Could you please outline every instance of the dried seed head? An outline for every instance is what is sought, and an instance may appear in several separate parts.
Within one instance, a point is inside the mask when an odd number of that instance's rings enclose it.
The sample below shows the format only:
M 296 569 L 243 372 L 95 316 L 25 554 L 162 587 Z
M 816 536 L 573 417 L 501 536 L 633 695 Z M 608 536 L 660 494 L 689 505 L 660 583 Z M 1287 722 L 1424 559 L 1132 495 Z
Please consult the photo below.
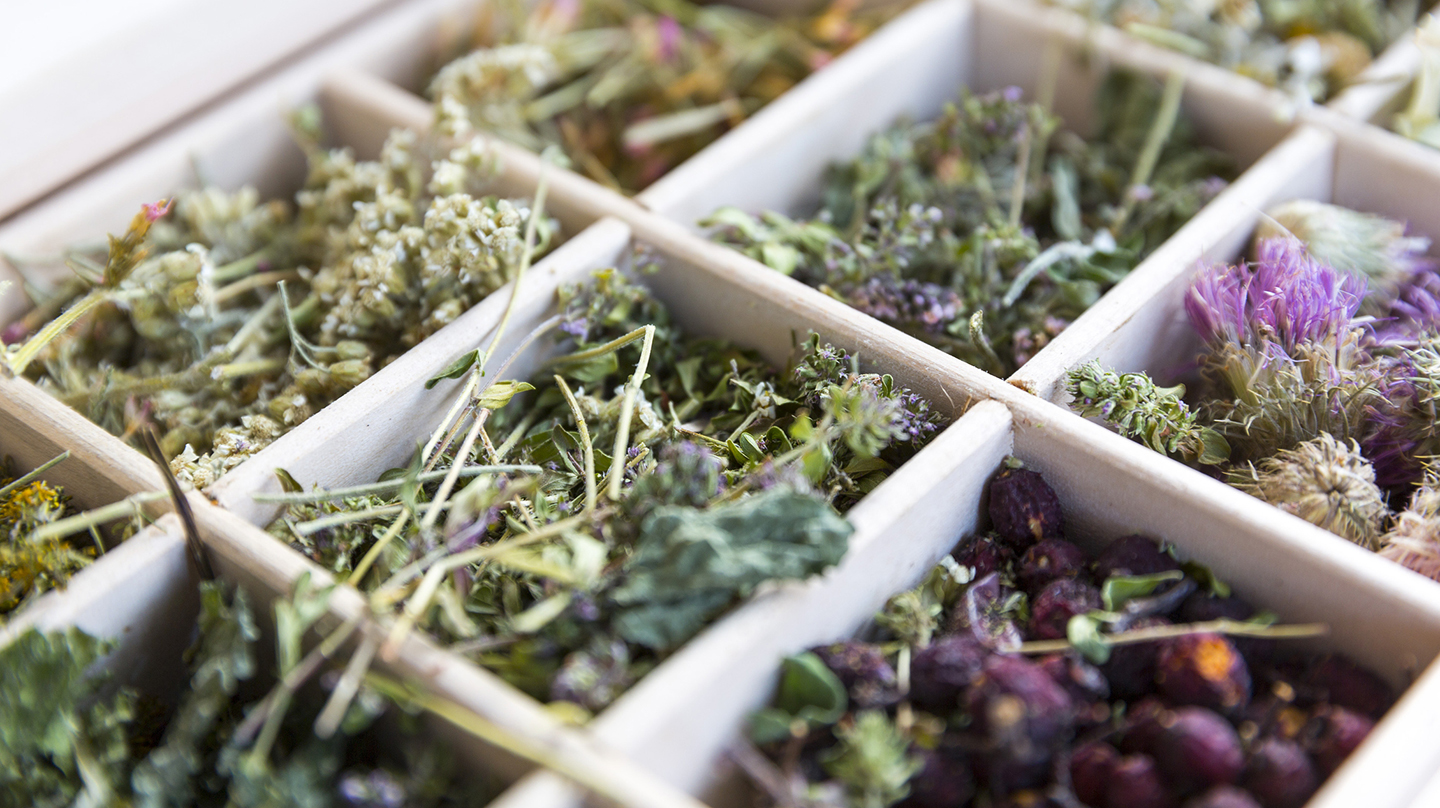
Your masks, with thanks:
M 1288 512 L 1370 549 L 1379 548 L 1382 524 L 1389 513 L 1384 501 L 1384 494 L 1374 482 L 1374 469 L 1353 440 L 1349 447 L 1329 434 L 1322 434 L 1289 450 L 1284 450 L 1254 466 L 1234 472 L 1230 480 L 1232 485 Z
M 1432 467 L 1426 470 L 1424 484 L 1413 494 L 1408 508 L 1399 514 L 1390 531 L 1380 539 L 1382 556 L 1430 578 L 1440 581 L 1440 469 Z

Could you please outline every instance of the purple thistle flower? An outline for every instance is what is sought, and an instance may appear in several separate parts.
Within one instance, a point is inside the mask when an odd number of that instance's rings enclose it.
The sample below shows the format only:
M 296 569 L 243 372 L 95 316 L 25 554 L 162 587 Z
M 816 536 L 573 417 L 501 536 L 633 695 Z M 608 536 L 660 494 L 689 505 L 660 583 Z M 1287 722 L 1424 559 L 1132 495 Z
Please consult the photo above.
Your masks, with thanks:
M 1386 318 L 1375 327 L 1375 338 L 1382 344 L 1404 344 L 1416 342 L 1426 334 L 1440 333 L 1440 276 L 1432 262 L 1426 261 L 1426 265 L 1414 274 L 1398 291 L 1394 300 L 1390 302 Z
M 1243 265 L 1211 267 L 1201 271 L 1185 298 L 1185 309 L 1197 333 L 1210 345 L 1229 343 L 1252 344 L 1271 341 L 1287 356 L 1294 356 L 1297 344 L 1333 340 L 1352 325 L 1366 291 L 1366 279 L 1338 271 L 1312 258 L 1298 240 L 1277 238 L 1260 241 L 1257 261 L 1249 267 Z

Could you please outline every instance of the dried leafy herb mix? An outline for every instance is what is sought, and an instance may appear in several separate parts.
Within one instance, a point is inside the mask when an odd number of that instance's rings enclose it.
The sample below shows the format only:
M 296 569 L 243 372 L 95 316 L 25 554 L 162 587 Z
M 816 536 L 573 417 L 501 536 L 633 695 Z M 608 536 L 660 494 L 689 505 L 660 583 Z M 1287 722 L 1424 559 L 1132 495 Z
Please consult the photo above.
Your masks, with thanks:
M 493 168 L 483 150 L 468 144 L 432 157 L 435 143 L 399 129 L 390 135 L 377 161 L 357 161 L 349 151 L 320 149 L 318 116 L 311 108 L 296 114 L 296 132 L 309 157 L 310 175 L 292 207 L 279 200 L 261 202 L 253 188 L 230 193 L 213 188 L 182 194 L 174 201 L 145 206 L 122 237 L 111 237 L 108 253 L 74 249 L 65 258 L 75 277 L 38 296 L 36 308 L 5 331 L 4 370 L 30 376 L 38 385 L 117 435 L 146 417 L 161 427 L 161 444 L 181 480 L 205 487 L 514 277 L 522 259 L 529 203 L 479 195 Z M 548 219 L 538 227 L 537 251 L 543 253 L 558 241 L 557 224 Z
M 561 315 L 538 328 L 567 351 L 527 383 L 500 380 L 480 392 L 466 439 L 456 451 L 433 439 L 409 469 L 398 469 L 356 492 L 296 491 L 266 500 L 291 503 L 270 531 L 370 593 L 372 606 L 394 614 L 395 638 L 417 624 L 536 697 L 599 711 L 660 660 L 765 581 L 805 578 L 839 562 L 852 529 L 840 514 L 930 439 L 943 419 L 887 376 L 858 372 L 853 358 L 810 335 L 785 372 L 727 341 L 688 337 L 645 287 L 610 269 L 562 294 Z M 484 360 L 470 353 L 446 377 L 469 379 Z M 447 466 L 474 479 L 454 495 L 441 478 Z
M 1223 189 L 1234 168 L 1226 156 L 1198 144 L 1179 107 L 1183 84 L 1178 74 L 1163 89 L 1146 77 L 1118 72 L 1109 75 L 1095 98 L 1098 126 L 1088 141 L 1065 129 L 1044 104 L 1023 102 L 1018 87 L 981 95 L 966 93 L 935 122 L 901 123 L 873 137 L 861 155 L 828 171 L 819 212 L 801 221 L 770 211 L 757 217 L 726 207 L 705 220 L 717 239 L 860 310 L 994 374 L 1005 377 L 1016 370 Z
M 817 13 L 794 19 L 777 19 L 723 4 L 694 4 L 685 0 L 546 0 L 526 12 L 516 4 L 498 4 L 477 31 L 477 49 L 443 67 L 428 85 L 441 131 L 460 136 L 477 127 L 539 152 L 548 145 L 559 146 L 580 173 L 627 194 L 641 190 L 871 32 L 903 3 L 861 5 L 853 0 L 836 0 Z

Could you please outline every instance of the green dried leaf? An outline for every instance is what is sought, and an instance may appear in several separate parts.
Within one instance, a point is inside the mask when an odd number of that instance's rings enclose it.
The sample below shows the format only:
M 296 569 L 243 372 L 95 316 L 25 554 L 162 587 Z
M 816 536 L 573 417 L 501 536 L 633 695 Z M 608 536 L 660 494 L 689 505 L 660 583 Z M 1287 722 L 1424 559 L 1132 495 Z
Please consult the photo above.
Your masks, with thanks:
M 497 381 L 484 391 L 477 400 L 477 407 L 492 409 L 498 409 L 507 405 L 514 396 L 524 392 L 535 390 L 534 386 L 525 382 L 503 381 Z
M 1074 615 L 1067 623 L 1067 639 L 1074 648 L 1093 664 L 1104 664 L 1110 657 L 1111 645 L 1100 629 L 1101 620 L 1092 614 Z
M 432 389 L 441 381 L 447 379 L 458 379 L 466 375 L 479 359 L 482 353 L 478 348 L 465 353 L 445 369 L 425 382 L 425 389 Z
M 1181 571 L 1172 570 L 1154 574 L 1139 576 L 1111 576 L 1102 584 L 1101 595 L 1105 610 L 1109 612 L 1119 612 L 1129 600 L 1151 595 L 1159 585 L 1166 582 L 1180 580 L 1185 576 Z
M 610 594 L 620 611 L 614 625 L 625 639 L 656 650 L 672 648 L 689 638 L 735 599 L 746 596 L 763 581 L 806 578 L 840 562 L 853 528 L 822 499 L 782 490 L 773 490 L 703 512 L 671 505 L 657 509 L 642 525 L 632 558 L 625 568 L 625 583 Z

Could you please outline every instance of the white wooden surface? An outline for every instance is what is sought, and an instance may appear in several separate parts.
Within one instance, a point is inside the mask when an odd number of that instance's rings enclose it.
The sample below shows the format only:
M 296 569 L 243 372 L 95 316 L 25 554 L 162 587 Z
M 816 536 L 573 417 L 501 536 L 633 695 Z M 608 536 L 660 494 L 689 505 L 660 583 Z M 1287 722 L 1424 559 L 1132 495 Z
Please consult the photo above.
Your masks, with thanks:
M 1440 236 L 1440 209 L 1429 202 L 1440 183 L 1440 156 L 1352 119 L 1379 102 L 1346 98 L 1291 122 L 1279 93 L 1055 11 L 1001 0 L 929 0 L 797 87 L 631 202 L 567 171 L 550 172 L 550 209 L 562 218 L 570 241 L 532 269 L 501 354 L 551 309 L 554 289 L 599 267 L 627 262 L 634 242 L 652 247 L 663 269 L 646 280 L 689 330 L 734 339 L 782 362 L 796 335 L 813 328 L 961 419 L 849 513 L 858 532 L 842 566 L 812 582 L 772 588 L 699 635 L 580 732 L 560 727 L 539 704 L 423 637 L 412 637 L 390 669 L 507 726 L 536 728 L 578 765 L 611 771 L 647 805 L 684 805 L 677 789 L 694 793 L 717 786 L 716 757 L 749 711 L 765 701 L 782 655 L 853 632 L 890 594 L 916 581 L 939 555 L 980 522 L 983 483 L 1011 450 L 1044 472 L 1062 492 L 1074 532 L 1091 545 L 1136 530 L 1164 537 L 1215 568 L 1244 594 L 1292 619 L 1330 622 L 1329 643 L 1399 681 L 1427 666 L 1440 650 L 1440 586 L 1051 405 L 1065 370 L 1093 356 L 1126 369 L 1165 367 L 1192 352 L 1177 302 L 1199 259 L 1226 260 L 1242 251 L 1261 207 L 1288 198 L 1327 199 L 1412 220 L 1418 228 Z M 1124 64 L 1160 76 L 1174 68 L 1187 71 L 1186 107 L 1206 137 L 1250 166 L 1237 182 L 1009 381 L 1004 383 L 694 233 L 694 219 L 721 204 L 798 210 L 813 201 L 814 181 L 827 162 L 852 152 L 897 114 L 930 115 L 963 84 L 982 90 L 1013 84 L 1032 89 L 1048 43 L 1091 60 L 1067 66 L 1058 106 L 1078 129 L 1089 125 L 1088 93 L 1105 65 Z M 470 6 L 461 0 L 411 0 L 0 227 L 0 249 L 33 256 L 122 227 L 137 205 L 194 182 L 191 160 L 222 186 L 253 183 L 268 193 L 287 195 L 299 178 L 298 153 L 288 144 L 281 113 L 298 101 L 320 99 L 338 140 L 370 154 L 391 126 L 427 127 L 430 111 L 410 90 L 433 62 L 435 46 Z M 504 307 L 506 288 L 240 467 L 213 489 L 219 508 L 194 498 L 201 530 L 223 575 L 273 597 L 315 566 L 256 528 L 276 512 L 251 500 L 254 492 L 274 489 L 273 468 L 285 467 L 307 485 L 364 482 L 403 459 L 448 403 L 443 386 L 426 395 L 415 384 L 486 338 Z M 1429 728 L 1440 705 L 1440 673 L 1419 682 L 1311 806 L 1408 805 L 1440 762 L 1440 741 Z M 160 482 L 146 459 L 23 382 L 0 381 L 0 438 L 24 428 L 31 465 L 63 443 L 83 454 L 77 486 L 112 499 Z M 537 772 L 496 803 L 508 806 L 572 805 L 578 796 L 555 777 Z M 498 191 L 529 196 L 542 169 L 533 153 L 494 143 L 503 165 Z M 465 758 L 511 779 L 525 770 L 517 761 L 477 744 L 460 742 Z M 162 536 L 133 550 L 139 558 L 175 561 L 178 545 Z M 362 596 L 347 591 L 333 602 L 332 624 L 365 609 Z M 126 575 L 116 574 L 112 590 L 87 591 L 81 605 L 125 595 Z M 24 310 L 14 290 L 0 302 L 0 323 Z M 536 350 L 516 363 L 515 376 L 528 375 L 542 355 Z M 1413 70 L 1401 48 L 1381 62 Z M 94 619 L 94 607 L 75 606 L 74 620 Z
M 252 0 L 242 3 L 217 3 L 198 0 L 140 0 L 134 3 L 61 0 L 39 4 L 18 4 L 6 11 L 6 28 L 0 42 L 0 118 L 9 124 L 0 129 L 0 219 L 238 86 L 378 10 L 398 4 L 399 0 Z

